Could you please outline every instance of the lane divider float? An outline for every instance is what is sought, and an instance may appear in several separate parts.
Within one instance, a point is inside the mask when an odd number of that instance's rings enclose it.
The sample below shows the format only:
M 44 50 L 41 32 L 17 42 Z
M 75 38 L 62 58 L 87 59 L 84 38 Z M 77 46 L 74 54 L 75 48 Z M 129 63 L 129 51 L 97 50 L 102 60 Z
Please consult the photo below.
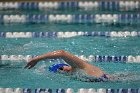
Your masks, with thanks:
M 79 31 L 81 32 L 76 32 L 72 31 L 74 32 L 0 32 L 0 38 L 67 38 L 79 36 L 88 36 L 97 37 L 95 36 L 102 37 L 138 37 L 140 36 L 140 32 L 134 31 L 131 32 L 127 31 L 120 31 L 104 32 L 85 32 Z
M 88 55 L 90 56 L 79 55 L 81 56 L 75 55 L 82 59 L 90 62 L 108 62 L 123 63 L 140 63 L 140 55 L 134 56 L 131 55 L 127 56 L 112 56 L 104 55 L 106 56 L 94 55 Z M 28 61 L 38 55 L 0 55 L 0 60 L 3 61 L 9 60 L 10 61 L 24 61 L 22 60 L 27 61 Z
M 107 89 L 101 88 L 97 89 L 91 88 L 85 89 L 87 88 L 80 88 L 76 90 L 78 91 L 74 91 L 74 89 L 70 88 L 65 89 L 61 88 L 56 89 L 55 91 L 55 89 L 45 88 L 47 89 L 43 88 L 45 89 L 41 88 L 33 89 L 27 88 L 21 89 L 23 88 L 0 88 L 0 93 L 139 93 L 140 92 L 140 88 L 130 88 L 124 89 L 126 88 L 112 89 Z
M 8 24 L 11 23 L 94 23 L 101 24 L 99 23 L 114 24 L 130 24 L 128 25 L 135 24 L 140 24 L 140 14 L 47 14 L 49 15 L 45 14 L 44 15 L 38 14 L 39 15 L 33 14 L 26 15 L 22 14 L 24 15 L 0 15 L 0 23 Z
M 37 9 L 41 10 L 56 9 L 73 9 L 78 10 L 76 9 L 91 10 L 115 10 L 119 11 L 138 10 L 140 9 L 140 2 L 139 0 L 135 1 L 126 1 L 119 0 L 115 1 L 64 1 L 66 2 L 61 1 L 57 2 L 58 1 L 52 2 L 0 2 L 0 8 L 1 10 L 6 9 Z

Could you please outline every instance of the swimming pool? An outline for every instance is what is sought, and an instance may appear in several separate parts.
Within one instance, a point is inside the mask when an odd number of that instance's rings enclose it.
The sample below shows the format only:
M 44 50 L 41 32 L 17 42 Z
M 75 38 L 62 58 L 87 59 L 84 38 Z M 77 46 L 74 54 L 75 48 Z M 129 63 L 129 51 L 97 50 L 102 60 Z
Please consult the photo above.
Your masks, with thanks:
M 29 88 L 33 89 L 40 88 L 52 88 L 50 89 L 65 88 L 63 89 L 71 88 L 76 91 L 80 88 L 96 88 L 94 89 L 103 88 L 107 89 L 132 88 L 140 88 L 140 70 L 139 72 L 140 67 L 139 63 L 140 59 L 138 57 L 137 60 L 133 59 L 122 60 L 118 59 L 115 61 L 104 60 L 102 56 L 116 56 L 118 57 L 123 56 L 127 57 L 136 56 L 140 55 L 140 42 L 139 38 L 140 36 L 139 32 L 140 28 L 139 25 L 139 21 L 134 21 L 139 19 L 139 14 L 135 11 L 120 12 L 108 11 L 103 11 L 104 16 L 101 15 L 101 19 L 99 24 L 95 21 L 89 22 L 92 18 L 99 17 L 102 10 L 98 10 L 99 16 L 96 15 L 96 12 L 92 13 L 92 11 L 87 12 L 78 10 L 77 14 L 76 11 L 70 11 L 70 12 L 62 10 L 57 12 L 57 10 L 52 12 L 53 15 L 57 14 L 59 15 L 63 14 L 74 15 L 78 15 L 78 19 L 76 22 L 75 20 L 77 17 L 72 17 L 75 22 L 71 21 L 69 23 L 60 21 L 61 19 L 50 22 L 39 22 L 41 17 L 38 17 L 38 14 L 44 14 L 48 13 L 48 11 L 44 12 L 34 10 L 33 12 L 29 11 L 18 10 L 18 14 L 16 10 L 6 10 L 5 12 L 1 10 L 1 18 L 2 18 L 0 26 L 0 31 L 1 37 L 0 42 L 0 55 L 23 55 L 24 56 L 31 55 L 35 56 L 36 55 L 40 55 L 51 51 L 58 50 L 63 50 L 71 52 L 73 54 L 81 56 L 81 58 L 84 58 L 84 55 L 87 59 L 90 55 L 96 56 L 96 61 L 92 60 L 88 63 L 98 66 L 106 72 L 112 75 L 120 76 L 121 80 L 116 81 L 104 82 L 83 82 L 76 80 L 72 79 L 69 77 L 58 74 L 53 74 L 48 71 L 47 67 L 54 63 L 58 62 L 50 60 L 40 62 L 36 67 L 30 70 L 24 69 L 26 62 L 25 60 L 16 60 L 10 61 L 12 59 L 6 60 L 1 56 L 0 67 L 0 87 L 5 88 L 9 87 L 14 88 L 20 87 L 21 88 Z M 8 15 L 8 16 L 17 14 L 22 15 L 27 15 L 28 13 L 31 14 L 31 18 L 32 20 L 24 22 L 18 21 L 15 22 L 15 20 L 9 19 L 8 23 L 5 23 L 4 15 Z M 120 23 L 115 23 L 113 21 L 109 21 L 114 23 L 110 24 L 104 17 L 106 15 L 104 12 L 106 12 L 109 14 L 115 14 L 120 16 L 116 18 L 124 19 L 118 22 Z M 111 36 L 117 34 L 108 34 L 102 35 L 97 32 L 106 32 L 110 33 L 114 31 L 128 32 L 125 34 L 118 34 L 121 36 Z M 13 37 L 11 34 L 15 32 L 30 32 L 29 35 L 31 37 L 17 38 L 20 34 L 15 33 Z M 86 12 L 90 15 L 88 21 L 85 21 L 87 17 L 84 17 L 81 22 L 80 15 L 85 15 Z M 55 32 L 54 37 L 51 33 L 44 37 L 43 34 L 37 34 L 41 32 Z M 73 32 L 78 33 L 71 37 L 70 34 Z M 129 14 L 134 15 L 129 17 L 131 19 L 127 20 Z M 37 19 L 36 17 L 33 19 L 32 15 L 37 15 Z M 70 32 L 63 35 L 62 32 Z M 84 31 L 84 35 L 80 34 Z M 29 17 L 25 17 L 28 19 L 31 19 Z M 98 55 L 102 57 L 101 60 Z M 51 14 L 49 10 L 49 16 Z M 135 14 L 137 16 L 134 18 Z M 6 33 L 11 32 L 10 34 Z M 95 32 L 93 33 L 89 32 Z

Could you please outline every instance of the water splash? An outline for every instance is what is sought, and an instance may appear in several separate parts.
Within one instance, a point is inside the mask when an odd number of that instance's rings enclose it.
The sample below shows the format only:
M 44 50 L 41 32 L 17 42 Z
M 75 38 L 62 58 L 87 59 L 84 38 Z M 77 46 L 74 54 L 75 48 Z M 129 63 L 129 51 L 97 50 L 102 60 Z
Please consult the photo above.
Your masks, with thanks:
M 140 81 L 140 72 L 132 72 L 128 71 L 130 72 L 118 72 L 113 74 L 112 76 L 113 76 L 115 81 L 120 81 L 129 82 L 133 82 Z
M 34 48 L 43 47 L 49 47 L 45 44 L 47 43 L 36 42 L 30 41 L 30 42 L 23 45 L 23 47 L 30 47 L 34 46 Z

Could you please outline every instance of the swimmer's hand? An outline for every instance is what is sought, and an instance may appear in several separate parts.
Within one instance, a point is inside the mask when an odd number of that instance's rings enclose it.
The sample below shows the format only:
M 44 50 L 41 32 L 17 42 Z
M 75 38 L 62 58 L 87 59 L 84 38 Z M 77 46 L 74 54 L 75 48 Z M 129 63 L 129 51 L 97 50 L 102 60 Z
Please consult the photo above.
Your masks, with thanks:
M 30 69 L 34 67 L 37 63 L 38 61 L 33 59 L 31 60 L 30 60 L 24 68 L 26 68 Z

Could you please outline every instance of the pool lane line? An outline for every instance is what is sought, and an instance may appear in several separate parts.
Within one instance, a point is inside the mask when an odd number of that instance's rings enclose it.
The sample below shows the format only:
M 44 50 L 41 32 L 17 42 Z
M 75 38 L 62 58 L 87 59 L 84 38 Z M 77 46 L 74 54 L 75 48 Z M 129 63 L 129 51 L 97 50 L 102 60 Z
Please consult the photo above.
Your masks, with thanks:
M 68 23 L 73 23 L 82 24 L 80 23 L 100 24 L 117 25 L 121 24 L 130 25 L 136 25 L 140 24 L 140 13 L 134 14 L 129 14 L 125 13 L 127 14 L 30 14 L 24 15 L 26 14 L 18 15 L 19 14 L 11 15 L 13 14 L 9 15 L 0 15 L 0 23 L 3 24 L 20 23 L 20 24 L 27 23 L 34 23 L 38 24 L 43 23 L 65 23 L 70 24 Z
M 132 32 L 128 31 L 119 31 L 103 32 L 96 32 L 98 31 L 90 32 L 83 32 L 81 31 L 77 32 L 73 31 L 71 32 L 0 32 L 0 38 L 68 38 L 80 36 L 93 37 L 118 37 L 116 38 L 123 37 L 140 37 L 140 32 L 134 31 L 130 31 Z
M 107 10 L 112 11 L 110 10 L 115 11 L 113 10 L 120 11 L 128 11 L 139 10 L 140 8 L 140 1 L 138 0 L 124 1 L 126 0 L 119 0 L 115 1 L 109 0 L 103 1 L 105 0 L 97 0 L 95 1 L 48 1 L 50 2 L 45 1 L 41 1 L 37 2 L 33 1 L 27 2 L 28 1 L 23 2 L 25 1 L 18 2 L 14 1 L 16 2 L 0 2 L 0 7 L 1 11 L 3 8 L 3 10 L 8 9 L 37 9 L 41 10 L 56 9 L 73 9 L 78 10 L 76 9 L 89 10 Z
M 122 63 L 140 63 L 140 55 L 134 56 L 130 55 L 126 56 L 122 55 L 123 56 L 117 56 L 111 55 L 113 56 L 104 55 L 106 56 L 98 55 L 91 55 L 87 56 L 81 55 L 75 55 L 78 57 L 86 61 L 91 62 L 104 62 L 102 63 L 107 62 Z M 31 59 L 37 56 L 38 55 L 0 55 L 0 60 L 3 61 L 8 61 L 6 60 L 13 61 L 27 61 L 27 62 Z
M 119 88 L 115 89 L 111 88 L 96 88 L 98 89 L 90 88 L 78 88 L 76 91 L 72 88 L 58 88 L 54 89 L 46 88 L 38 88 L 34 89 L 26 88 L 0 88 L 0 92 L 3 93 L 5 93 L 5 91 L 9 93 L 43 93 L 41 92 L 45 93 L 43 92 L 48 93 L 138 93 L 140 92 L 140 88 Z

